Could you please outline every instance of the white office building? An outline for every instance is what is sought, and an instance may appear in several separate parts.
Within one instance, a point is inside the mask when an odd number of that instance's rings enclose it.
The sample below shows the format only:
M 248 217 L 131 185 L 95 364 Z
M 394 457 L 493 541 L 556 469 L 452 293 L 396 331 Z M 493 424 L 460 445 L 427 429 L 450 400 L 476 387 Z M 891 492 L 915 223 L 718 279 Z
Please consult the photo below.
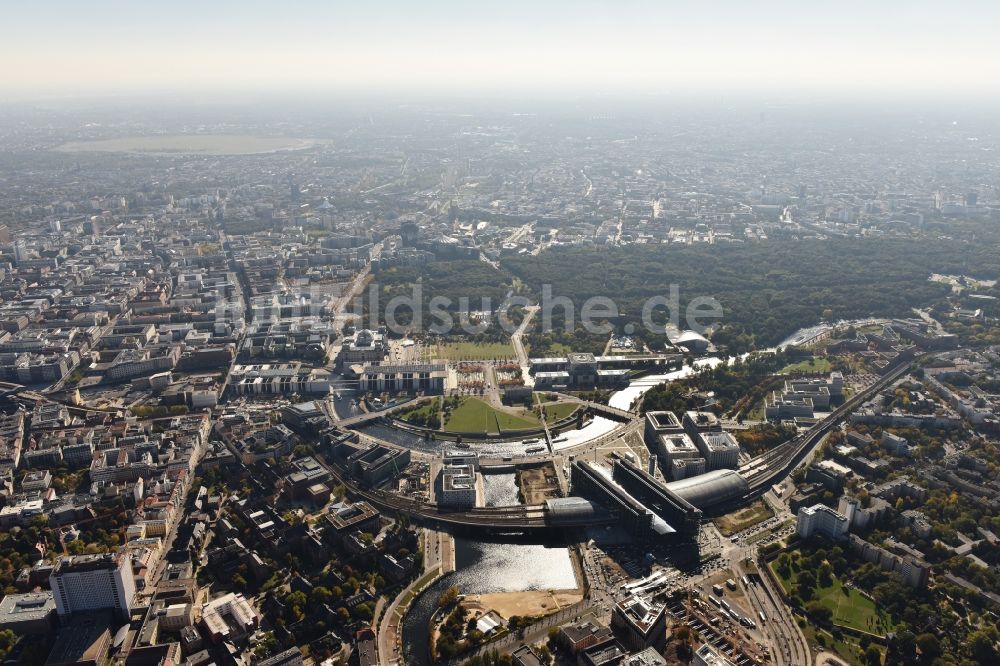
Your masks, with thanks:
M 136 589 L 130 558 L 125 550 L 114 554 L 86 555 L 61 558 L 50 575 L 50 585 L 56 605 L 57 614 L 63 616 L 78 612 L 105 609 L 115 610 L 122 618 L 127 618 L 133 605 Z
M 665 474 L 672 480 L 680 480 L 706 471 L 706 463 L 699 449 L 689 435 L 683 432 L 655 435 L 656 451 Z
M 801 507 L 797 513 L 796 532 L 801 538 L 808 538 L 816 533 L 821 534 L 832 540 L 838 540 L 844 538 L 849 531 L 850 523 L 847 517 L 836 511 L 822 504 L 817 504 L 810 507 Z
M 437 505 L 454 508 L 472 508 L 476 506 L 477 500 L 477 491 L 476 487 L 477 475 L 475 468 L 470 464 L 442 466 L 437 478 L 435 487 Z

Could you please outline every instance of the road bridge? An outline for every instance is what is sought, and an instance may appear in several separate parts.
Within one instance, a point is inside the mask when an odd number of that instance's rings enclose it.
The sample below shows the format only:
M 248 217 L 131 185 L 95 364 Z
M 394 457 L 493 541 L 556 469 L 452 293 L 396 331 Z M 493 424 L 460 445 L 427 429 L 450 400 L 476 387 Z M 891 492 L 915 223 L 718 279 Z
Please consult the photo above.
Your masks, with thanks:
M 343 484 L 351 496 L 367 502 L 383 511 L 405 515 L 426 525 L 439 529 L 444 527 L 474 529 L 493 533 L 530 532 L 551 529 L 544 505 L 522 505 L 498 507 L 479 507 L 466 510 L 449 510 L 434 504 L 398 495 L 377 489 L 366 489 L 357 484 L 338 468 L 317 457 L 320 462 L 339 483 Z M 604 521 L 591 517 L 576 524 L 561 521 L 559 527 L 584 526 L 614 522 L 615 516 L 610 516 Z
M 52 398 L 37 391 L 31 390 L 22 385 L 10 383 L 0 383 L 0 397 L 18 401 L 33 406 L 39 404 L 58 404 L 73 412 L 85 412 L 118 415 L 123 412 L 125 408 L 100 408 L 74 404 Z
M 397 404 L 385 409 L 373 412 L 364 412 L 344 419 L 340 419 L 336 422 L 339 426 L 347 428 L 360 427 L 392 415 L 419 405 L 433 398 L 428 396 L 419 397 Z
M 571 402 L 582 405 L 589 411 L 594 414 L 606 417 L 619 422 L 628 422 L 640 418 L 638 414 L 634 412 L 617 408 L 601 403 L 584 400 L 572 395 L 553 391 L 544 391 L 547 393 L 559 396 L 559 398 L 567 402 Z

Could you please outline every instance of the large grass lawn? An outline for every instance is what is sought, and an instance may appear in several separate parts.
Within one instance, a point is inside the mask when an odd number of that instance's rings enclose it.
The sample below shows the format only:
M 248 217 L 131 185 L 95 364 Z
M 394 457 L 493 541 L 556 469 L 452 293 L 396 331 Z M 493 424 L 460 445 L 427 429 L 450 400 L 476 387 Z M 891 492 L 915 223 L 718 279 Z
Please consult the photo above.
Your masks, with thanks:
M 787 374 L 794 373 L 826 373 L 831 371 L 832 367 L 831 363 L 826 358 L 814 357 L 813 358 L 804 360 L 797 363 L 789 364 L 780 371 Z
M 471 432 L 500 433 L 505 431 L 534 428 L 540 425 L 537 419 L 531 414 L 526 412 L 520 415 L 498 410 L 478 398 L 466 397 L 459 406 L 450 413 L 444 425 L 444 430 L 454 432 Z
M 512 359 L 517 358 L 511 345 L 507 342 L 493 343 L 458 342 L 446 342 L 428 346 L 425 353 L 429 359 L 438 359 L 454 361 L 467 361 L 501 359 Z
M 542 406 L 546 421 L 550 423 L 556 422 L 573 414 L 580 406 L 577 403 L 564 402 L 560 403 L 549 403 Z
M 854 587 L 845 587 L 837 577 L 833 576 L 831 585 L 826 587 L 817 586 L 813 590 L 813 599 L 817 600 L 832 611 L 832 620 L 835 624 L 881 635 L 893 627 L 892 621 L 888 614 L 879 611 L 875 606 L 874 602 L 864 596 Z M 787 593 L 793 589 L 792 573 L 788 578 L 781 576 L 772 562 L 770 566 Z

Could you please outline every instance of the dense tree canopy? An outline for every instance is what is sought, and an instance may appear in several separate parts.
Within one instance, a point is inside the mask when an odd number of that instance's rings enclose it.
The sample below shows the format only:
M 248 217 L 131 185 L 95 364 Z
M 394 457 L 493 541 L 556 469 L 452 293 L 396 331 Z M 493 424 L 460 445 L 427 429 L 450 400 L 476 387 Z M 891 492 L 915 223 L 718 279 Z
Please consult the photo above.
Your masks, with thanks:
M 654 296 L 668 296 L 671 284 L 678 285 L 682 326 L 686 306 L 697 296 L 715 297 L 725 310 L 715 340 L 732 346 L 731 351 L 743 351 L 751 344 L 765 348 L 779 343 L 790 333 L 824 319 L 838 320 L 874 316 L 910 316 L 912 307 L 928 305 L 947 294 L 950 287 L 927 280 L 933 272 L 990 277 L 1000 274 L 1000 258 L 993 245 L 952 240 L 934 241 L 832 238 L 823 240 L 773 241 L 766 243 L 679 247 L 663 245 L 616 247 L 568 247 L 507 260 L 504 265 L 538 295 L 545 284 L 551 285 L 553 295 L 571 297 L 578 305 L 591 296 L 608 296 L 615 300 L 622 315 L 617 324 L 621 330 L 629 323 L 639 326 L 644 301 Z

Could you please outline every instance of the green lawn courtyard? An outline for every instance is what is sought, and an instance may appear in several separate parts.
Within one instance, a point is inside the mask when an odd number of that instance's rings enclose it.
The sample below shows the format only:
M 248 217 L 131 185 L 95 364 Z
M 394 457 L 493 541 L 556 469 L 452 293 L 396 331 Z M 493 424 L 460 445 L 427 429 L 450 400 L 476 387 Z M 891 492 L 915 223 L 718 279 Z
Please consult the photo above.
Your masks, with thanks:
M 467 342 L 445 342 L 426 346 L 424 356 L 429 360 L 436 359 L 454 361 L 468 361 L 502 359 L 515 359 L 516 355 L 511 345 L 506 342 L 491 342 L 487 343 Z
M 464 397 L 458 407 L 454 408 L 447 417 L 443 429 L 450 432 L 468 432 L 501 433 L 506 431 L 535 428 L 540 426 L 540 422 L 529 412 L 518 414 L 495 409 L 481 399 L 473 397 Z
M 799 362 L 787 365 L 780 371 L 782 374 L 805 373 L 826 373 L 830 372 L 832 368 L 831 364 L 826 358 L 814 357 Z

